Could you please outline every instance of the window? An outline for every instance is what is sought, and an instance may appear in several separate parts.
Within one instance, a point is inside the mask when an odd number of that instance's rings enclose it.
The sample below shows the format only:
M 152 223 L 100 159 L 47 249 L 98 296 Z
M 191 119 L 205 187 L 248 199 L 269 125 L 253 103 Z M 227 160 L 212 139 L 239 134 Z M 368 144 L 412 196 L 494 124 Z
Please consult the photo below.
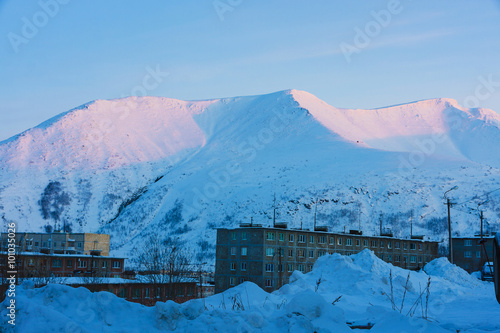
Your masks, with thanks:
M 229 280 L 229 285 L 234 286 L 235 284 L 235 278 L 234 277 L 230 277 Z
M 132 298 L 136 299 L 140 298 L 141 294 L 141 290 L 138 288 L 134 288 L 132 294 Z
M 308 272 L 312 271 L 313 267 L 313 265 L 311 264 L 309 265 L 308 266 Z
M 293 272 L 293 264 L 288 264 L 287 267 L 288 272 Z
M 87 266 L 87 261 L 85 260 L 79 260 L 78 263 L 78 268 L 86 268 Z
M 237 233 L 233 231 L 232 233 L 231 231 L 231 240 L 236 240 L 237 238 Z
M 372 240 L 371 243 L 371 247 L 377 247 L 377 241 L 376 240 Z
M 414 255 L 410 256 L 410 263 L 416 263 L 416 256 L 412 256 Z
M 289 234 L 289 242 L 294 242 L 294 234 Z
M 388 255 L 388 261 L 391 262 L 392 262 L 392 255 Z
M 400 243 L 399 242 L 395 242 L 395 247 L 396 249 L 400 249 Z
M 103 261 L 102 266 L 102 268 L 108 268 L 108 262 L 107 261 Z
M 314 242 L 314 237 L 315 236 L 311 235 L 309 237 L 309 243 L 313 244 Z
M 47 244 L 46 240 L 44 243 L 43 241 L 43 247 L 46 248 L 48 247 Z
M 236 247 L 231 247 L 231 251 L 230 249 L 231 255 L 234 255 L 232 256 L 236 255 Z
M 481 258 L 481 251 L 476 251 L 476 258 Z
M 268 272 L 274 272 L 274 264 L 266 264 L 265 267 L 265 271 Z
M 346 246 L 352 246 L 352 239 L 348 238 L 347 240 L 346 238 Z
M 403 249 L 406 250 L 407 250 L 407 243 L 403 243 Z
M 464 257 L 467 258 L 471 258 L 472 256 L 472 255 L 471 251 L 465 251 L 464 253 Z
M 392 249 L 392 241 L 388 241 L 388 249 Z
M 406 263 L 407 263 L 407 256 L 403 256 L 403 262 Z
M 419 256 L 418 258 L 418 262 L 421 263 L 423 262 L 423 260 L 422 256 Z
M 98 264 L 98 261 L 97 260 L 93 260 L 92 263 L 92 268 L 97 268 Z
M 334 245 L 334 237 L 329 237 L 329 245 Z
M 247 232 L 242 232 L 241 235 L 241 239 L 243 240 L 247 240 Z
M 342 245 L 342 239 L 343 238 L 339 237 L 337 239 L 337 245 Z
M 246 281 L 247 280 L 243 277 L 240 278 L 240 283 L 242 283 Z
M 384 241 L 380 241 L 380 246 L 382 249 L 385 245 L 385 242 Z
M 416 248 L 416 244 L 414 243 L 410 243 L 410 250 L 415 250 Z
M 57 247 L 57 242 L 53 242 L 54 249 L 55 248 Z
M 39 246 L 39 242 L 34 242 L 34 246 L 37 247 Z
M 145 298 L 150 298 L 150 289 L 149 288 L 145 288 Z
M 272 280 L 270 279 L 266 279 L 265 282 L 265 287 L 272 287 Z
M 119 261 L 113 261 L 112 266 L 112 268 L 117 269 L 121 268 L 121 262 Z
M 235 271 L 236 269 L 236 263 L 232 262 L 230 264 L 230 270 Z
M 118 296 L 121 298 L 126 298 L 126 290 L 125 288 L 121 288 L 120 287 Z
M 363 245 L 364 247 L 368 247 L 368 240 L 363 240 Z
M 418 250 L 421 251 L 422 251 L 423 247 L 422 244 L 418 244 Z
M 82 243 L 80 242 L 79 241 L 77 245 L 79 249 L 80 248 L 82 247 Z
M 360 245 L 360 240 L 358 239 L 356 239 L 356 243 L 355 243 L 358 248 Z
M 27 260 L 28 266 L 34 266 L 34 259 L 29 259 Z
M 472 246 L 472 240 L 464 240 L 464 246 Z
M 318 257 L 322 257 L 320 256 L 326 255 L 326 251 L 324 250 L 318 250 Z
M 314 250 L 309 250 L 309 258 L 314 258 Z
M 302 272 L 304 272 L 305 271 L 304 266 L 303 264 L 298 264 L 297 267 L 298 270 Z
M 242 262 L 241 265 L 241 271 L 246 271 L 247 269 L 247 264 L 246 262 Z
M 384 260 L 384 254 L 381 254 L 380 258 L 382 259 L 380 260 Z
M 266 256 L 272 256 L 274 255 L 274 251 L 273 248 L 266 248 Z
M 275 240 L 275 233 L 273 232 L 267 232 L 266 239 L 267 240 Z
M 395 262 L 400 262 L 400 257 L 401 256 L 397 255 L 395 257 Z
M 284 241 L 285 239 L 285 234 L 283 233 L 279 233 L 279 241 Z
M 283 264 L 279 264 L 278 267 L 278 272 L 283 272 Z
M 305 250 L 303 249 L 299 249 L 297 250 L 297 254 L 299 257 L 303 257 L 301 258 L 305 257 Z
M 247 256 L 248 248 L 246 247 L 241 247 L 241 256 Z
M 61 242 L 61 247 L 64 248 L 65 248 L 65 242 Z
M 305 235 L 303 235 L 299 234 L 298 237 L 298 242 L 301 243 L 305 243 Z
M 288 252 L 288 256 L 293 257 L 293 249 L 289 249 Z
M 319 236 L 318 239 L 318 243 L 323 244 L 326 242 L 326 237 L 324 236 Z

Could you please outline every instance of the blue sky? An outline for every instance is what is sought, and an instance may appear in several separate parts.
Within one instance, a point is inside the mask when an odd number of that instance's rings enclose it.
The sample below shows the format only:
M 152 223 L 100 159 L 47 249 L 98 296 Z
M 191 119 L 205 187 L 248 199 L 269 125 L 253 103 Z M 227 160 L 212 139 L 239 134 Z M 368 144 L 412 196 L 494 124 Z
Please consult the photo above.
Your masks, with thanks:
M 90 1 L 60 0 L 23 1 L 7 0 L 0 3 L 0 141 L 38 124 L 51 117 L 92 100 L 117 98 L 134 94 L 160 96 L 191 100 L 267 93 L 292 88 L 309 91 L 333 106 L 353 108 L 373 108 L 431 98 L 444 97 L 454 98 L 462 105 L 487 107 L 500 112 L 500 0 L 413 1 L 407 0 L 373 1 L 293 1 L 234 0 L 138 1 Z M 156 70 L 162 73 L 156 81 L 147 75 Z M 28 29 L 32 24 L 36 31 Z

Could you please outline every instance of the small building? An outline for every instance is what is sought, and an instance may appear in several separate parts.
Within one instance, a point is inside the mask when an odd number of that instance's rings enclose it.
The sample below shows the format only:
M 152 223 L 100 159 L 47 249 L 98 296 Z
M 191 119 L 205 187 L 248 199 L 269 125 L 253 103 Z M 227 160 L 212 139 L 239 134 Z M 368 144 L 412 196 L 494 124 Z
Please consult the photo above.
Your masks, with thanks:
M 125 258 L 112 257 L 106 256 L 79 255 L 61 254 L 28 253 L 25 252 L 16 254 L 16 269 L 18 278 L 40 277 L 62 277 L 85 276 L 116 277 L 120 277 L 124 270 L 124 264 Z M 0 277 L 4 276 L 7 269 L 7 252 L 0 252 Z
M 15 236 L 16 244 L 16 252 L 34 252 L 50 254 L 85 254 L 89 255 L 92 252 L 99 252 L 103 256 L 109 256 L 110 235 L 106 234 L 88 233 L 65 233 L 61 232 L 47 233 L 17 232 Z M 6 251 L 7 247 L 8 233 L 0 233 L 0 251 Z
M 482 245 L 481 240 L 481 236 L 477 235 L 472 237 L 456 237 L 452 238 L 453 256 L 453 263 L 470 273 L 481 270 L 484 264 L 488 261 L 493 261 L 493 245 L 494 235 L 487 234 L 483 236 L 484 248 Z
M 312 270 L 314 262 L 320 257 L 326 254 L 338 253 L 344 255 L 349 255 L 357 253 L 367 248 L 371 250 L 381 259 L 396 266 L 417 270 L 438 256 L 438 242 L 425 240 L 421 237 L 415 237 L 407 239 L 396 238 L 389 234 L 382 236 L 365 236 L 359 231 L 351 231 L 347 233 L 330 233 L 326 227 L 316 227 L 314 231 L 299 229 L 288 229 L 286 223 L 276 223 L 274 227 L 265 227 L 253 224 L 243 224 L 238 228 L 231 229 L 221 228 L 217 230 L 215 281 L 215 292 L 218 293 L 245 281 L 250 281 L 255 283 L 266 291 L 272 291 L 279 288 L 288 281 L 293 271 L 298 270 L 305 273 Z

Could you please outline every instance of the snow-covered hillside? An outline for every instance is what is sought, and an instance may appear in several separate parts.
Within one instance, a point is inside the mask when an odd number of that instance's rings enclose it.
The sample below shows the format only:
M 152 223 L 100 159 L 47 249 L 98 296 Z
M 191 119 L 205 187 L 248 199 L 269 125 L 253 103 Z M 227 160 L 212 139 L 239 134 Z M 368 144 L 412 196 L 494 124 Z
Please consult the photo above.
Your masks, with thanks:
M 250 221 L 267 224 L 271 221 L 273 193 L 276 193 L 278 220 L 310 228 L 313 222 L 314 201 L 318 200 L 318 223 L 330 226 L 332 231 L 361 228 L 366 234 L 378 233 L 380 220 L 398 236 L 408 236 L 412 217 L 414 232 L 439 240 L 447 236 L 443 193 L 457 184 L 460 188 L 448 194 L 459 204 L 452 212 L 454 232 L 466 235 L 479 230 L 479 217 L 468 209 L 488 199 L 480 208 L 485 209 L 486 228 L 494 230 L 500 217 L 500 191 L 485 195 L 500 186 L 500 116 L 491 110 L 462 108 L 454 99 L 436 99 L 371 110 L 338 109 L 303 91 L 290 90 L 266 95 L 189 102 L 166 98 L 144 97 L 92 102 L 63 114 L 0 144 L 0 215 L 4 221 L 16 221 L 20 230 L 41 231 L 45 225 L 71 225 L 73 231 L 104 232 L 112 234 L 113 252 L 129 256 L 131 248 L 142 244 L 149 234 L 158 233 L 164 238 L 178 238 L 198 250 L 200 259 L 213 260 L 216 227 L 227 227 Z
M 379 259 L 369 249 L 349 257 L 336 254 L 323 256 L 316 262 L 312 271 L 306 274 L 294 272 L 289 283 L 270 295 L 251 282 L 246 282 L 217 295 L 180 304 L 171 301 L 159 302 L 152 308 L 125 301 L 108 292 L 91 293 L 88 289 L 51 284 L 43 288 L 33 289 L 32 285 L 26 284 L 18 287 L 16 299 L 16 327 L 19 332 L 169 332 L 352 332 L 351 327 L 372 327 L 369 332 L 497 332 L 500 328 L 500 307 L 495 299 L 493 283 L 479 281 L 444 258 L 437 259 L 427 264 L 421 272 L 410 271 L 395 267 Z M 13 332 L 6 320 L 0 323 L 1 332 Z M 2 304 L 0 312 L 5 317 L 7 313 L 8 297 Z

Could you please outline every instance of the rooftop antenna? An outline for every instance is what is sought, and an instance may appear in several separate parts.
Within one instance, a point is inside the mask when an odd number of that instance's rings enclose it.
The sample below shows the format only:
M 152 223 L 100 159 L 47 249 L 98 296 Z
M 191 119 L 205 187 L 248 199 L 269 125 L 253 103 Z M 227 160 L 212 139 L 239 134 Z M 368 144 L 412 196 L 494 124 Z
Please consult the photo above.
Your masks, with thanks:
M 302 220 L 301 219 L 300 226 L 300 230 L 302 230 L 302 226 L 303 226 Z
M 411 211 L 410 227 L 410 238 L 412 238 L 413 234 L 412 235 L 413 223 L 413 208 Z
M 253 217 L 252 215 L 251 220 L 250 226 L 253 226 Z
M 276 216 L 276 196 L 274 192 L 273 207 L 273 228 L 275 228 Z
M 317 198 L 315 206 L 314 221 L 314 229 L 316 229 L 316 222 L 317 208 L 318 198 Z

